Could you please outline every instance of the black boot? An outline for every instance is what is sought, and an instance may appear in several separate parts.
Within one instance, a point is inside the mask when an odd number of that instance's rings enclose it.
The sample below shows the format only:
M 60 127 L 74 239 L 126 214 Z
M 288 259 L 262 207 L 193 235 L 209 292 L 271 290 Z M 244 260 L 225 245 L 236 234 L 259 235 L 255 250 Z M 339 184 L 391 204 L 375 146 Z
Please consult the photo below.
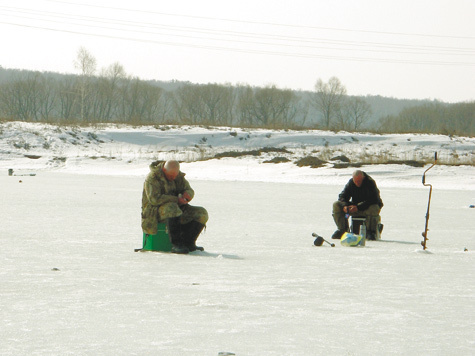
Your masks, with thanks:
M 177 254 L 187 254 L 191 251 L 185 246 L 181 245 L 176 245 L 172 244 L 171 252 Z
M 340 239 L 345 232 L 345 231 L 340 230 L 336 230 L 333 234 L 331 238 L 334 239 Z
M 366 240 L 376 240 L 376 233 L 372 231 L 367 231 L 366 234 Z
M 172 245 L 171 252 L 179 254 L 187 254 L 190 250 L 187 248 L 183 239 L 183 226 L 180 222 L 180 218 L 170 218 L 167 220 L 167 224 L 170 241 Z
M 196 246 L 196 241 L 198 237 L 204 228 L 206 226 L 196 221 L 192 221 L 189 223 L 184 225 L 182 231 L 182 237 L 184 244 L 190 252 L 198 250 L 204 251 L 204 247 Z

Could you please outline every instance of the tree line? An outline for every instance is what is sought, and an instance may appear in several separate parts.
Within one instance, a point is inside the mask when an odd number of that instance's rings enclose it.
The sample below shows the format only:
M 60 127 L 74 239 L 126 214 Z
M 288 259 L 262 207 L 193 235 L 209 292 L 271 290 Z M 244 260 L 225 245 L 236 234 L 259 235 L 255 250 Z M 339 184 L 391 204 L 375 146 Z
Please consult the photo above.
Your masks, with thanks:
M 365 98 L 348 96 L 345 87 L 338 78 L 332 76 L 327 83 L 318 78 L 313 92 L 305 92 L 277 88 L 274 84 L 263 87 L 252 87 L 248 85 L 178 83 L 173 89 L 168 90 L 153 81 L 147 81 L 128 75 L 122 65 L 115 63 L 98 71 L 95 58 L 84 48 L 80 48 L 74 63 L 79 75 L 61 75 L 29 71 L 15 71 L 6 79 L 1 80 L 1 76 L 7 72 L 0 67 L 0 118 L 12 120 L 73 124 L 112 123 L 125 123 L 134 125 L 151 124 L 179 124 L 237 126 L 293 129 L 300 128 L 311 128 L 352 131 L 367 130 L 366 131 L 448 133 L 474 136 L 475 102 L 458 104 L 428 103 L 404 109 L 398 114 L 380 118 L 379 122 L 369 121 L 373 111 Z

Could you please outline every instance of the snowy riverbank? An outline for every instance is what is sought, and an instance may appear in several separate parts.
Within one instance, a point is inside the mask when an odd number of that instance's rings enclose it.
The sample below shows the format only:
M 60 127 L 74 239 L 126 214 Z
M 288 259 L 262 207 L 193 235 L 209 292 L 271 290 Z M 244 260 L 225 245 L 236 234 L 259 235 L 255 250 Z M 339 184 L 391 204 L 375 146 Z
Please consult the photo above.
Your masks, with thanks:
M 83 128 L 79 127 L 61 127 L 32 123 L 8 122 L 0 125 L 0 170 L 12 169 L 18 174 L 42 171 L 56 171 L 86 174 L 143 176 L 147 174 L 150 162 L 154 160 L 174 158 L 185 162 L 182 167 L 190 179 L 236 181 L 263 181 L 283 183 L 326 184 L 344 184 L 355 167 L 333 168 L 335 164 L 342 163 L 338 158 L 344 156 L 352 163 L 363 163 L 362 168 L 375 178 L 380 186 L 421 187 L 422 172 L 434 161 L 434 152 L 438 153 L 438 165 L 430 171 L 430 181 L 440 188 L 475 190 L 475 139 L 471 138 L 436 135 L 382 135 L 323 131 L 249 130 L 221 127 L 214 128 L 192 127 L 154 127 L 108 126 Z M 209 159 L 222 152 L 248 152 L 268 147 L 275 151 L 232 158 Z M 327 162 L 321 168 L 299 167 L 294 163 L 306 156 L 317 157 Z M 423 161 L 427 164 L 421 168 L 405 164 L 384 164 L 393 161 Z M 288 161 L 283 163 L 264 163 L 276 158 L 282 158 Z

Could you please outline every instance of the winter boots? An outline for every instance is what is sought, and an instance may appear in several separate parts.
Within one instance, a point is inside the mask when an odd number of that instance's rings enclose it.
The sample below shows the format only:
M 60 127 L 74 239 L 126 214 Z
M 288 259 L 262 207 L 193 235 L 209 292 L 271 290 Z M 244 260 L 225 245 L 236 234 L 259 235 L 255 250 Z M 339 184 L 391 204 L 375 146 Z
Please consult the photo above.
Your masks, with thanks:
M 342 236 L 346 231 L 340 230 L 336 230 L 333 234 L 331 238 L 334 239 L 340 239 Z
M 199 235 L 206 226 L 196 221 L 192 221 L 186 224 L 180 224 L 180 217 L 176 218 L 169 218 L 167 221 L 168 230 L 172 246 L 171 253 L 184 254 L 198 250 L 203 251 L 203 247 L 196 246 L 196 241 Z
M 186 254 L 190 251 L 185 245 L 182 239 L 181 225 L 179 216 L 175 218 L 169 218 L 167 221 L 167 225 L 170 241 L 172 245 L 171 250 L 172 253 L 182 254 Z
M 204 251 L 204 247 L 196 246 L 196 241 L 198 237 L 204 228 L 206 226 L 194 220 L 189 223 L 182 226 L 182 236 L 186 247 L 192 252 L 197 250 Z

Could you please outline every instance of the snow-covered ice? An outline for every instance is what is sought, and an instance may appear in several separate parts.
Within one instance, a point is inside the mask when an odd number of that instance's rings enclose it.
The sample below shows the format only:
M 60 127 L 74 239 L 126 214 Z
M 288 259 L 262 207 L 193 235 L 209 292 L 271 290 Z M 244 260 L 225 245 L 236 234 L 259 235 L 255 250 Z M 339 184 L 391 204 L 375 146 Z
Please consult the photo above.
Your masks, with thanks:
M 421 247 L 429 189 L 420 182 L 424 168 L 390 165 L 361 167 L 376 179 L 385 205 L 381 213 L 384 226 L 383 241 L 368 241 L 364 248 L 313 246 L 312 231 L 328 238 L 334 230 L 330 207 L 351 174 L 351 169 L 299 168 L 291 163 L 263 164 L 257 159 L 226 159 L 184 163 L 182 168 L 196 192 L 193 204 L 205 206 L 211 214 L 207 229 L 198 241 L 207 250 L 184 256 L 155 252 L 135 253 L 134 248 L 141 247 L 140 210 L 142 187 L 150 157 L 143 157 L 133 162 L 86 158 L 63 147 L 67 159 L 64 165 L 53 166 L 48 164 L 50 158 L 28 159 L 2 149 L 0 164 L 1 205 L 0 314 L 0 355 L 215 355 L 226 352 L 242 355 L 473 355 L 475 351 L 475 262 L 474 210 L 468 206 L 475 203 L 474 168 L 469 166 L 436 166 L 427 173 L 427 182 L 433 184 L 427 253 Z M 8 176 L 6 168 L 14 168 L 17 174 L 33 172 L 37 175 Z M 102 144 L 96 147 L 102 155 L 108 149 Z

